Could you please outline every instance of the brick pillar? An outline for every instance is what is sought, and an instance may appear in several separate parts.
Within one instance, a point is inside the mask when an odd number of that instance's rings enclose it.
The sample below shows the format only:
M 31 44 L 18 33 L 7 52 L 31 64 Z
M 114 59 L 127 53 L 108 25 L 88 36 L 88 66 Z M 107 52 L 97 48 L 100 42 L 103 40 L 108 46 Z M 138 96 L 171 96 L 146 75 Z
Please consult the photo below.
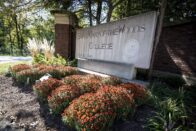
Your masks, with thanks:
M 54 14 L 55 20 L 55 54 L 59 54 L 65 58 L 68 59 L 73 59 L 75 56 L 75 39 L 74 24 L 75 18 L 72 14 L 65 12 L 55 11 L 51 11 L 52 14 Z

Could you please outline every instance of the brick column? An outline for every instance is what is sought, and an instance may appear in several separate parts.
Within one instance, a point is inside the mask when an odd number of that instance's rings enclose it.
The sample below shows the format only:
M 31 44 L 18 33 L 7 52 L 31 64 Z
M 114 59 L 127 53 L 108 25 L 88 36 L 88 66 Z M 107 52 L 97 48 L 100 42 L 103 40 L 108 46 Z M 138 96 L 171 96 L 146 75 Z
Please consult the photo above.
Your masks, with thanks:
M 75 19 L 74 15 L 68 12 L 58 11 L 51 11 L 52 14 L 54 14 L 55 20 L 55 54 L 59 54 L 65 58 L 68 59 L 73 59 L 75 56 L 75 38 L 74 23 Z

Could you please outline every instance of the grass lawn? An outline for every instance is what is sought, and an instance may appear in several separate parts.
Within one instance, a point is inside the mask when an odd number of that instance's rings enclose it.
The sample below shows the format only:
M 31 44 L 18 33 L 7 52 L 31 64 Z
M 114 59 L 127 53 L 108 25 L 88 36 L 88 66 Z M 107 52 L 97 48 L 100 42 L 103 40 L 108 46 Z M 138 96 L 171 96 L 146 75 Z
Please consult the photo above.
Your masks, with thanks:
M 26 64 L 30 64 L 32 62 L 26 61 L 22 61 L 18 62 L 12 62 L 4 63 L 0 63 L 0 75 L 1 75 L 7 72 L 10 66 L 12 66 L 18 64 L 24 64 L 22 63 Z

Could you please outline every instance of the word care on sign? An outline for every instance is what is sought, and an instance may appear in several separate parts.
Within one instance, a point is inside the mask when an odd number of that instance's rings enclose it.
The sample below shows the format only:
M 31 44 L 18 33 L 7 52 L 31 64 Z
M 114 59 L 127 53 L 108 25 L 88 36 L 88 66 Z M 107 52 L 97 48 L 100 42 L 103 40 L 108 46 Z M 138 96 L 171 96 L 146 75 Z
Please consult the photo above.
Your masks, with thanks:
M 98 26 L 81 29 L 77 30 L 76 41 L 76 58 L 81 59 L 94 60 L 110 62 L 117 63 L 134 65 L 136 67 L 147 69 L 150 65 L 151 56 L 153 43 L 155 32 L 157 16 L 156 12 L 149 12 L 144 14 L 143 14 L 126 18 L 126 19 L 119 20 L 117 21 L 99 25 Z

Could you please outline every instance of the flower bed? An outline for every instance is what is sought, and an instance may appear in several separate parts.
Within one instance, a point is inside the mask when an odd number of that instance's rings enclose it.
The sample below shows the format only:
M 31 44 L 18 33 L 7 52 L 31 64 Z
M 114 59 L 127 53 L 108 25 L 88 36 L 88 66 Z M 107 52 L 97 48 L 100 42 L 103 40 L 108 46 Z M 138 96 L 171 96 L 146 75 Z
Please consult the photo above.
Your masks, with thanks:
M 80 80 L 85 79 L 85 75 L 72 75 L 68 76 L 64 78 L 63 79 L 63 80 L 65 84 L 73 85 L 77 85 L 82 81 Z
M 76 86 L 66 85 L 62 85 L 64 86 L 61 86 L 57 88 L 52 91 L 51 95 L 48 96 L 48 104 L 50 108 L 53 113 L 57 114 L 61 113 L 66 106 L 75 98 L 80 96 L 81 95 L 80 92 L 79 88 Z
M 17 83 L 24 84 L 31 84 L 35 82 L 37 80 L 42 76 L 45 75 L 40 72 L 38 71 L 40 70 L 34 69 L 25 69 L 27 70 L 23 70 L 21 71 L 16 73 L 15 78 Z
M 26 83 L 31 84 L 35 82 L 35 81 L 39 79 L 44 75 L 48 73 L 48 74 L 52 75 L 53 78 L 61 79 L 63 77 L 70 75 L 77 74 L 77 72 L 76 68 L 68 66 L 57 66 L 39 65 L 40 64 L 36 65 L 32 66 L 32 67 L 27 65 L 21 64 L 22 65 L 17 65 L 10 68 L 10 71 L 12 75 L 12 77 L 14 77 L 18 83 L 24 84 Z
M 23 71 L 24 70 L 31 69 L 31 66 L 26 64 L 17 64 L 19 65 L 15 65 L 9 68 L 10 74 L 11 72 L 12 77 L 15 77 L 17 72 Z
M 11 72 L 15 72 L 15 77 L 17 82 L 24 83 L 32 83 L 39 79 L 47 73 L 58 79 L 51 78 L 41 81 L 37 82 L 33 87 L 34 92 L 37 94 L 38 98 L 47 103 L 50 109 L 54 114 L 58 114 L 63 112 L 62 117 L 63 122 L 68 125 L 78 130 L 108 130 L 115 120 L 121 119 L 125 119 L 129 114 L 134 112 L 135 106 L 135 102 L 145 99 L 146 94 L 147 96 L 146 90 L 142 87 L 138 85 L 130 83 L 122 83 L 118 78 L 114 77 L 103 78 L 93 75 L 79 75 L 76 69 L 72 67 L 66 66 L 59 66 L 37 65 L 30 66 L 22 65 L 18 65 L 18 66 L 10 68 Z M 64 80 L 57 80 L 62 78 Z
M 102 78 L 102 84 L 107 85 L 114 85 L 112 86 L 118 85 L 122 83 L 120 79 L 116 77 L 105 77 L 107 78 Z
M 85 93 L 92 92 L 96 92 L 99 88 L 101 86 L 99 77 L 92 75 L 72 75 L 64 78 L 65 85 L 57 88 L 54 90 L 52 92 L 50 96 L 48 96 L 48 103 L 50 108 L 53 113 L 57 114 L 61 113 L 66 106 L 69 105 L 69 104 L 74 98 L 79 97 L 79 96 L 84 94 Z
M 36 93 L 38 97 L 42 99 L 44 101 L 46 101 L 48 96 L 49 94 L 50 96 L 51 91 L 60 86 L 64 85 L 64 83 L 59 80 L 51 78 L 49 78 L 49 79 L 41 81 L 35 84 L 33 87 L 34 92 Z
M 132 94 L 130 94 L 127 90 L 120 87 L 102 87 L 96 92 L 98 93 L 91 93 L 85 94 L 77 99 L 73 100 L 69 107 L 65 109 L 63 115 L 62 113 L 63 121 L 64 123 L 78 130 L 94 130 L 92 131 L 99 130 L 105 130 L 110 127 L 114 120 L 118 118 L 122 118 L 126 116 L 131 111 L 133 107 L 133 103 Z
M 80 93 L 82 94 L 92 92 L 96 92 L 99 88 L 101 85 L 101 81 L 100 77 L 97 77 L 93 75 L 88 75 L 83 78 L 85 79 L 79 80 L 81 81 L 77 83 L 77 85 L 80 89 Z
M 66 77 L 62 80 L 66 83 L 64 84 L 74 85 L 72 86 L 77 86 L 80 90 L 80 94 L 88 93 L 89 92 L 93 92 L 97 91 L 102 84 L 101 81 L 101 77 L 100 77 L 93 75 L 72 75 L 67 77 Z
M 138 105 L 143 103 L 143 102 L 147 96 L 147 92 L 144 87 L 141 86 L 141 85 L 130 83 L 122 83 L 124 84 L 120 84 L 119 86 L 126 89 L 131 93 L 133 94 L 133 97 L 136 102 Z

